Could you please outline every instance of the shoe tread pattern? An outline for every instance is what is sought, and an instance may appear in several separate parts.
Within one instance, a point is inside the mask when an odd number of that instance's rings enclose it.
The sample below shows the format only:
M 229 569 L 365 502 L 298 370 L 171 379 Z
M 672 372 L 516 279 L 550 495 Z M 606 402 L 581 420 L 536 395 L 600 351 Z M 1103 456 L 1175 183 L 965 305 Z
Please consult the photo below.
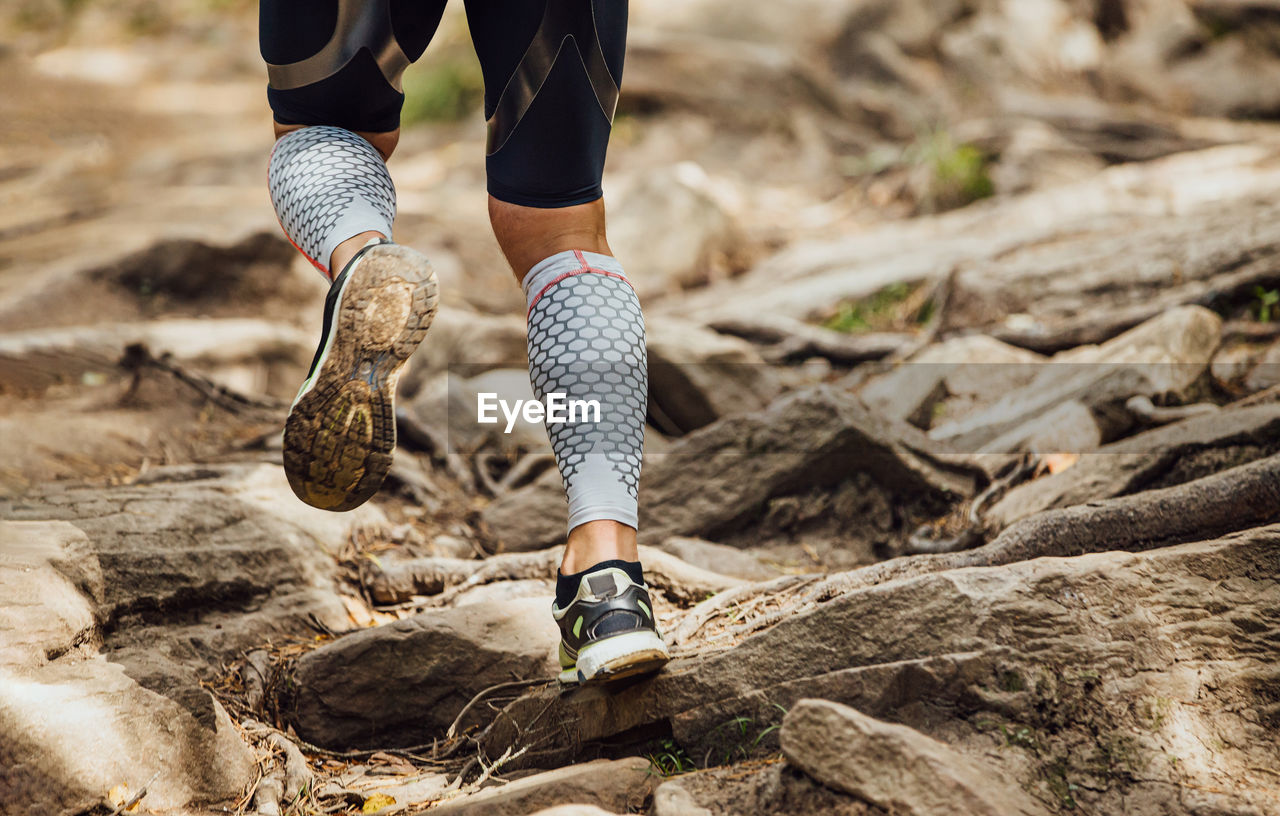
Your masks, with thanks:
M 438 307 L 438 283 L 427 259 L 409 248 L 390 244 L 373 248 L 361 258 L 334 311 L 331 346 L 307 390 L 294 405 L 286 422 L 284 437 L 284 465 L 292 490 L 306 503 L 325 510 L 344 511 L 358 507 L 375 494 L 389 471 L 396 442 L 394 397 L 402 367 L 424 338 Z

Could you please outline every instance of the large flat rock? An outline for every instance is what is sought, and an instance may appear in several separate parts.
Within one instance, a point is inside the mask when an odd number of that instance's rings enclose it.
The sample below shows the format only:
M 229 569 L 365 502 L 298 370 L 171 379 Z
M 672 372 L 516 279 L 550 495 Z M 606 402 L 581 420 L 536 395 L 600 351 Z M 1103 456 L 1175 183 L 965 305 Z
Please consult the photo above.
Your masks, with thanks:
M 98 576 L 81 588 L 93 613 L 95 634 L 105 653 L 147 688 L 200 708 L 205 695 L 198 683 L 221 672 L 226 661 L 274 639 L 314 636 L 315 621 L 338 632 L 351 626 L 335 586 L 336 553 L 345 544 L 354 525 L 384 523 L 382 513 L 370 505 L 350 514 L 334 514 L 308 507 L 293 496 L 279 466 L 244 464 L 158 468 L 123 486 L 48 486 L 0 505 L 0 515 L 13 520 L 61 521 L 84 533 L 84 546 L 68 559 L 67 570 Z
M 633 757 L 619 760 L 597 760 L 521 778 L 500 787 L 486 789 L 465 797 L 441 803 L 426 812 L 443 816 L 527 816 L 536 812 L 550 816 L 591 816 L 602 813 L 635 813 L 643 804 L 659 781 L 647 758 Z
M 1178 794 L 1189 785 L 1219 790 L 1224 807 L 1268 808 L 1270 782 L 1249 768 L 1274 766 L 1280 756 L 1273 726 L 1278 711 L 1267 688 L 1277 680 L 1280 603 L 1280 526 L 1273 525 L 1212 540 L 1133 554 L 1116 552 L 1067 558 L 1045 558 L 998 567 L 962 569 L 893 581 L 847 593 L 751 636 L 729 651 L 675 661 L 662 673 L 618 690 L 583 689 L 572 694 L 534 693 L 512 704 L 494 729 L 488 753 L 498 756 L 508 745 L 530 745 L 529 761 L 545 763 L 632 729 L 668 727 L 690 756 L 717 755 L 736 732 L 722 726 L 743 716 L 763 727 L 804 697 L 821 697 L 854 706 L 870 716 L 900 723 L 992 763 L 996 772 L 1047 803 L 1074 802 L 1106 812 L 1121 812 L 1131 797 L 1147 797 L 1170 813 L 1191 813 Z
M 300 658 L 293 675 L 288 715 L 299 734 L 311 742 L 331 747 L 420 745 L 441 736 L 475 693 L 509 680 L 551 678 L 558 668 L 554 655 L 560 636 L 545 598 L 530 598 L 425 611 L 406 619 L 349 634 Z
M 646 321 L 650 413 L 661 415 L 667 432 L 686 432 L 703 427 L 722 417 L 752 412 L 766 407 L 781 390 L 777 375 L 747 341 L 714 332 L 697 325 L 667 318 Z
M 240 739 L 225 710 L 205 691 L 183 704 L 145 689 L 130 677 L 128 669 L 97 649 L 101 639 L 94 604 L 105 590 L 104 574 L 84 533 L 66 522 L 2 522 L 0 527 L 0 719 L 0 813 L 74 814 L 105 800 L 108 789 L 125 784 L 133 792 L 147 785 L 146 807 L 166 809 L 236 797 L 252 780 L 257 766 L 252 752 Z

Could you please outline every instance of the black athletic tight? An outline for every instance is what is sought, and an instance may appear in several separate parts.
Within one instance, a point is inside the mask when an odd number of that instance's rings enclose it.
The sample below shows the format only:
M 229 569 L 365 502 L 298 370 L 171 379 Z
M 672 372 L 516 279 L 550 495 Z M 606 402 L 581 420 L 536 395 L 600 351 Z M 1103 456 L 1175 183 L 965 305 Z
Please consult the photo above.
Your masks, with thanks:
M 466 0 L 467 18 L 485 81 L 485 115 L 489 125 L 487 160 L 489 193 L 501 200 L 519 205 L 548 208 L 585 203 L 600 198 L 603 163 L 622 74 L 627 20 L 627 0 Z M 331 125 L 354 131 L 386 132 L 398 128 L 403 96 L 400 82 L 404 69 L 423 53 L 439 25 L 445 0 L 260 0 L 260 48 L 269 68 L 268 97 L 277 123 L 292 125 Z

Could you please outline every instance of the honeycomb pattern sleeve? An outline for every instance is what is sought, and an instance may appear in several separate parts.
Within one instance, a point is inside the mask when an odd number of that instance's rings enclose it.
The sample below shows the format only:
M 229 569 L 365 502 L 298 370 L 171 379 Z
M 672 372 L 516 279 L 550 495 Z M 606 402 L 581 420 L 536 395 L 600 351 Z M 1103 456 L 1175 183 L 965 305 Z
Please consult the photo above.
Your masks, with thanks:
M 570 250 L 551 256 L 533 267 L 522 281 L 528 305 L 528 346 L 531 384 L 537 398 L 550 407 L 553 394 L 559 398 L 566 421 L 554 422 L 549 409 L 547 429 L 569 503 L 569 530 L 591 520 L 614 520 L 635 528 L 647 401 L 648 378 L 644 323 L 639 300 L 617 261 L 609 256 Z
M 333 250 L 345 240 L 366 231 L 375 231 L 390 239 L 396 206 L 395 189 L 383 159 L 367 140 L 348 130 L 329 126 L 313 126 L 291 132 L 276 141 L 269 164 L 269 186 L 272 202 L 281 225 L 291 242 L 327 277 L 333 277 L 328 267 Z

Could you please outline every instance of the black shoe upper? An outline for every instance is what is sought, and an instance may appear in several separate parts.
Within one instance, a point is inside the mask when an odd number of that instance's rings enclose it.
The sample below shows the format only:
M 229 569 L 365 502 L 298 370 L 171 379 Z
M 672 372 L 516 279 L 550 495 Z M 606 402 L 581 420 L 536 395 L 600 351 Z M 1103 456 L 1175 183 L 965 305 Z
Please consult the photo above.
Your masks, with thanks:
M 587 574 L 582 580 L 588 590 L 585 596 L 581 593 L 566 609 L 558 621 L 562 636 L 562 644 L 569 657 L 575 658 L 583 647 L 594 641 L 635 631 L 648 631 L 657 632 L 651 599 L 645 587 L 628 581 L 621 591 L 616 577 L 621 571 L 610 571 Z

